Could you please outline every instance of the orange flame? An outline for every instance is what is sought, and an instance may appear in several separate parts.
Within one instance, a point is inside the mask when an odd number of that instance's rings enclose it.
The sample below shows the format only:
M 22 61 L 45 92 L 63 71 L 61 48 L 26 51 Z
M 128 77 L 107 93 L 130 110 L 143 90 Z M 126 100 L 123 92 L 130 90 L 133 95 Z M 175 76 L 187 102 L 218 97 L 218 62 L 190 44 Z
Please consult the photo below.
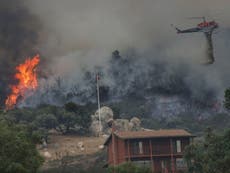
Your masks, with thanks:
M 36 70 L 36 68 L 40 61 L 40 59 L 39 55 L 37 55 L 31 59 L 29 58 L 22 64 L 18 65 L 16 68 L 17 72 L 14 77 L 18 80 L 18 84 L 16 85 L 11 86 L 12 93 L 8 96 L 5 102 L 6 110 L 13 109 L 17 102 L 20 97 L 24 97 L 26 92 L 30 90 L 35 90 L 38 86 Z

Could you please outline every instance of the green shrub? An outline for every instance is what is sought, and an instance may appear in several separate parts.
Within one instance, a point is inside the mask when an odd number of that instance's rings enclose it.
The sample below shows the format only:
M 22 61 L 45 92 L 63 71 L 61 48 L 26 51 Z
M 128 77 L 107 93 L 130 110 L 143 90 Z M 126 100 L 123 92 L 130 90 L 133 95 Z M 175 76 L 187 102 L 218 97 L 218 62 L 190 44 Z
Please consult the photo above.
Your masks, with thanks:
M 1 121 L 3 122 L 0 122 L 0 172 L 3 173 L 36 173 L 38 168 L 40 167 L 43 161 L 43 159 L 39 154 L 36 149 L 36 146 L 28 135 L 28 132 L 22 128 L 14 125 L 10 125 L 5 122 Z
M 140 167 L 142 166 L 137 166 L 131 162 L 127 162 L 127 163 L 122 164 L 118 166 L 110 167 L 108 168 L 108 172 L 111 173 L 115 173 L 113 172 L 118 173 L 151 173 L 151 172 L 150 168 Z

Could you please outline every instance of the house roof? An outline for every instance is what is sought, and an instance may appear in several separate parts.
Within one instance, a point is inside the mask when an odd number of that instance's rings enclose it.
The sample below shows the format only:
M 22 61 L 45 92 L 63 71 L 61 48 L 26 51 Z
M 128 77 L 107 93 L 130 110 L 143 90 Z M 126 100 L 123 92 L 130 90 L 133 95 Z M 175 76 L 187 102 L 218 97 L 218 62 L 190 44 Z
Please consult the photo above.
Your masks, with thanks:
M 184 130 L 180 129 L 174 129 L 172 130 L 160 130 L 144 131 L 124 131 L 116 132 L 115 134 L 119 137 L 125 139 L 142 138 L 149 138 L 166 137 L 171 137 L 188 136 L 193 136 L 190 133 Z
M 181 129 L 159 129 L 161 130 L 157 130 L 139 131 L 123 131 L 113 132 L 115 133 L 113 134 L 122 139 L 135 139 L 152 138 L 159 138 L 176 137 L 193 137 L 195 136 L 191 134 L 185 130 Z M 111 137 L 111 135 L 110 135 L 105 142 L 104 145 L 106 145 L 109 141 Z

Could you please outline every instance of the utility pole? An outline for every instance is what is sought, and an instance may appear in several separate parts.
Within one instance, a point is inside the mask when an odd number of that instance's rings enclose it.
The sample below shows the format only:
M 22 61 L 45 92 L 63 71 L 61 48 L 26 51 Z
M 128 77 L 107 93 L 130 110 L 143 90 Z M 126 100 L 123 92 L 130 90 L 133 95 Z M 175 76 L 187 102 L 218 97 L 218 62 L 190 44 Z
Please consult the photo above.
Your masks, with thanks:
M 97 98 L 98 106 L 99 120 L 99 137 L 102 131 L 101 115 L 100 106 L 100 92 L 99 83 L 100 77 L 99 79 L 99 74 L 96 75 L 97 89 Z
M 115 146 L 116 148 L 115 142 L 115 138 L 114 131 L 115 133 L 114 119 L 112 122 L 112 134 L 111 132 L 112 138 L 112 146 L 113 160 L 113 173 L 116 173 L 115 169 L 116 163 L 116 151 Z

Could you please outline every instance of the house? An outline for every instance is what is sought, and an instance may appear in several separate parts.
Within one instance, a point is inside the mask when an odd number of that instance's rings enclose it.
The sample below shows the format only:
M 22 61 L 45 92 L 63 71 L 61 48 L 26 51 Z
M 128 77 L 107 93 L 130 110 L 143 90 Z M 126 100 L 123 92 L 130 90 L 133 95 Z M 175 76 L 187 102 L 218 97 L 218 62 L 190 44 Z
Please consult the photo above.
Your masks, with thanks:
M 184 130 L 178 129 L 173 130 L 166 130 L 132 131 L 117 131 L 113 132 L 107 139 L 104 144 L 107 148 L 108 166 L 118 165 L 122 163 L 130 161 L 140 165 L 149 167 L 155 173 L 176 173 L 181 170 L 186 170 L 186 164 L 183 159 L 183 154 L 185 147 L 191 143 L 194 136 L 188 132 Z

